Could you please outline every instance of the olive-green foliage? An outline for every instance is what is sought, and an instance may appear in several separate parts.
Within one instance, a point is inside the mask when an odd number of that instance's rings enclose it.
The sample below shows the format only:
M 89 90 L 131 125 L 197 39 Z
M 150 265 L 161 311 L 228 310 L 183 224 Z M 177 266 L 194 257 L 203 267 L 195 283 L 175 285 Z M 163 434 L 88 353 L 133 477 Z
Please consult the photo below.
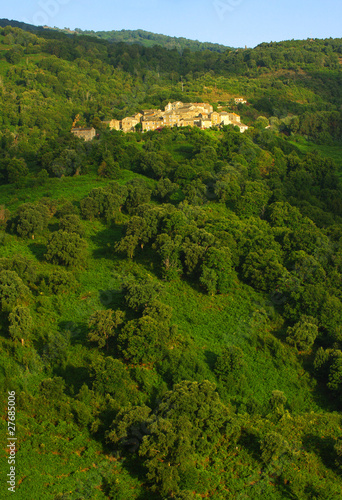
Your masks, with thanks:
M 61 230 L 59 230 L 51 235 L 48 241 L 47 247 L 47 251 L 44 258 L 52 263 L 63 265 L 73 268 L 78 267 L 83 267 L 86 263 L 88 255 L 87 248 L 87 242 L 76 233 L 71 233 Z
M 20 206 L 17 211 L 17 215 L 14 221 L 12 226 L 19 235 L 24 238 L 30 238 L 34 239 L 35 235 L 39 235 L 43 233 L 47 226 L 49 219 L 49 213 L 48 208 L 44 205 L 39 203 L 37 204 L 27 203 Z
M 113 218 L 116 212 L 120 210 L 125 201 L 127 194 L 126 188 L 121 186 L 116 183 L 112 183 L 107 189 L 101 188 L 96 188 L 91 191 L 87 197 L 80 201 L 80 206 L 82 215 L 84 219 L 91 220 L 98 218 L 103 218 L 109 221 Z
M 314 367 L 317 373 L 317 376 L 326 383 L 328 388 L 333 391 L 336 391 L 337 394 L 340 394 L 341 389 L 342 385 L 342 354 L 341 350 L 335 348 L 331 349 L 327 349 L 319 348 L 316 353 L 314 363 Z
M 23 282 L 19 277 L 15 271 L 6 270 L 2 270 L 0 273 L 0 302 L 2 311 L 9 312 L 17 306 L 26 304 L 28 302 L 30 295 L 29 290 Z
M 207 188 L 205 184 L 200 180 L 198 179 L 186 185 L 183 189 L 184 197 L 190 204 L 195 205 L 200 205 L 204 204 L 207 200 L 206 196 Z
M 144 430 L 146 433 L 146 423 L 152 410 L 149 407 L 144 405 L 145 406 L 131 406 L 127 408 L 121 408 L 111 426 L 111 430 L 107 432 L 107 438 L 110 442 L 124 450 L 131 449 L 136 452 L 143 436 Z
M 124 29 L 119 31 L 114 30 L 110 31 L 100 31 L 96 32 L 92 31 L 84 31 L 77 28 L 77 32 L 81 34 L 86 34 L 114 42 L 138 43 L 146 47 L 151 47 L 152 45 L 156 45 L 164 47 L 170 50 L 177 49 L 181 54 L 183 50 L 199 51 L 206 50 L 221 52 L 224 52 L 228 47 L 221 44 L 206 42 L 201 42 L 192 40 L 182 37 L 172 37 L 161 34 L 152 33 L 141 29 L 137 30 L 128 30 Z
M 272 395 L 270 401 L 270 405 L 274 413 L 280 415 L 278 416 L 282 416 L 284 413 L 284 407 L 287 401 L 287 399 L 283 392 L 278 390 L 274 390 L 273 392 L 272 390 Z
M 145 220 L 141 217 L 137 216 L 133 216 L 127 225 L 125 237 L 118 242 L 115 247 L 116 251 L 120 253 L 126 253 L 128 257 L 132 259 L 134 255 L 135 251 L 139 244 L 142 249 L 144 243 L 148 242 L 149 238 L 147 232 L 147 225 Z
M 110 356 L 102 357 L 103 356 L 96 358 L 91 365 L 92 388 L 95 393 L 102 397 L 109 395 L 114 401 L 111 402 L 114 410 L 119 411 L 120 408 L 124 408 L 131 404 L 133 405 L 138 403 L 139 399 L 139 393 L 130 376 L 125 364 L 120 359 L 115 359 Z M 111 415 L 113 419 L 113 413 Z
M 28 175 L 29 171 L 25 161 L 24 159 L 13 158 L 13 159 L 9 161 L 7 168 L 7 172 L 8 180 L 9 183 L 17 183 L 21 181 L 24 177 Z
M 159 302 L 151 302 L 144 310 L 141 318 L 127 322 L 123 327 L 118 336 L 118 346 L 125 359 L 128 359 L 134 363 L 154 363 L 163 359 L 166 355 L 169 349 L 173 349 L 176 338 L 176 331 L 175 326 L 170 324 L 172 309 L 169 307 Z
M 337 458 L 337 462 L 339 467 L 341 467 L 342 463 L 341 456 L 342 458 L 342 440 L 340 439 L 335 443 L 334 447 L 335 453 L 336 451 Z
M 49 178 L 49 175 L 46 169 L 42 169 L 37 175 L 35 180 L 35 184 L 39 186 L 44 186 L 47 182 Z
M 119 310 L 114 312 L 114 311 L 110 309 L 105 311 L 97 311 L 89 318 L 88 325 L 89 330 L 88 337 L 89 341 L 97 343 L 100 349 L 106 346 L 108 351 L 108 339 L 116 334 L 115 330 L 124 320 L 124 313 Z
M 215 391 L 215 385 L 207 381 L 201 383 L 185 381 L 174 386 L 173 390 L 166 393 L 156 411 L 150 418 L 146 419 L 147 430 L 139 450 L 139 454 L 144 460 L 144 464 L 148 471 L 147 478 L 153 484 L 152 489 L 158 491 L 164 496 L 173 495 L 179 492 L 181 478 L 195 468 L 199 467 L 196 458 L 199 454 L 208 455 L 219 441 L 221 433 L 225 432 L 229 421 L 229 410 L 223 405 Z
M 146 307 L 160 294 L 162 290 L 162 286 L 158 282 L 154 280 L 149 276 L 139 276 L 136 278 L 131 277 L 124 283 L 123 289 L 126 303 L 129 308 L 138 310 L 142 310 Z
M 264 214 L 268 201 L 270 197 L 271 193 L 266 184 L 262 182 L 258 181 L 252 181 L 254 182 L 247 181 L 245 187 L 241 197 L 237 203 L 236 211 L 239 215 L 248 217 L 253 215 L 260 216 Z
M 170 179 L 166 178 L 161 178 L 156 185 L 155 190 L 154 188 L 153 194 L 155 197 L 161 201 L 167 202 L 170 198 L 173 193 L 177 190 L 177 184 L 173 183 Z
M 318 329 L 316 320 L 312 317 L 308 316 L 301 316 L 300 321 L 292 327 L 288 327 L 287 332 L 287 339 L 286 339 L 289 344 L 293 345 L 299 350 L 307 350 L 311 348 L 318 334 Z
M 27 340 L 30 336 L 33 326 L 33 321 L 30 312 L 29 308 L 21 306 L 16 306 L 9 315 L 9 320 L 10 324 L 9 328 L 9 332 L 13 340 Z
M 228 293 L 232 285 L 234 275 L 231 260 L 231 251 L 227 248 L 212 248 L 214 247 L 208 249 L 203 260 L 202 271 L 200 279 L 201 284 L 206 288 L 207 292 L 212 294 L 217 293 Z
M 216 361 L 214 370 L 219 379 L 224 380 L 222 381 L 232 380 L 232 378 L 239 378 L 244 370 L 245 364 L 243 351 L 239 347 L 233 346 L 225 347 L 222 352 L 218 357 Z
M 24 53 L 22 47 L 18 46 L 15 46 L 6 53 L 5 57 L 7 61 L 11 64 L 17 64 L 20 60 Z
M 342 312 L 342 301 L 337 297 L 333 294 L 329 294 L 324 301 L 321 307 L 320 321 L 325 330 L 332 341 L 341 341 L 342 337 L 342 332 L 340 319 Z
M 40 288 L 46 293 L 57 295 L 68 293 L 74 291 L 77 286 L 76 279 L 72 273 L 62 268 L 57 268 L 49 273 L 47 276 L 43 276 L 40 284 Z
M 10 216 L 10 211 L 7 209 L 6 209 L 4 205 L 0 205 L 0 227 L 5 227 Z
M 120 170 L 120 166 L 118 162 L 115 162 L 113 157 L 112 155 L 107 153 L 107 154 L 103 155 L 103 160 L 100 165 L 98 171 L 98 175 L 101 177 L 113 179 L 117 178 Z
M 252 285 L 256 289 L 264 291 L 271 291 L 275 290 L 279 282 L 287 273 L 286 269 L 279 260 L 279 257 L 275 251 L 271 249 L 270 250 L 255 252 L 251 251 L 247 256 L 242 267 L 243 278 Z
M 62 151 L 59 157 L 54 159 L 48 168 L 51 174 L 57 177 L 61 177 L 65 175 L 69 175 L 78 174 L 81 172 L 83 166 L 82 163 L 82 159 L 84 162 L 84 155 L 78 151 L 71 149 L 66 150 Z
M 67 201 L 60 206 L 59 206 L 56 212 L 56 217 L 60 218 L 64 218 L 66 216 L 72 215 L 76 214 L 77 216 L 78 211 L 77 207 L 70 201 Z
M 46 366 L 57 366 L 65 364 L 68 358 L 68 354 L 70 350 L 71 344 L 71 337 L 68 331 L 59 332 L 53 331 L 49 331 L 48 333 L 44 332 L 45 334 L 45 344 L 43 348 L 41 353 L 42 359 Z
M 267 466 L 270 462 L 278 460 L 285 457 L 289 450 L 289 446 L 288 442 L 284 439 L 282 435 L 276 432 L 270 432 L 265 435 L 260 445 L 261 453 L 261 457 L 263 461 Z
M 339 473 L 342 370 L 341 352 L 342 194 L 339 173 L 342 122 L 339 65 L 341 39 L 311 40 L 261 44 L 254 49 L 179 54 L 159 47 L 144 48 L 26 26 L 32 33 L 8 26 L 0 29 L 0 186 L 1 196 L 0 223 L 12 231 L 0 235 L 1 388 L 15 388 L 20 397 L 21 453 L 18 489 L 20 497 L 131 498 L 263 498 L 340 499 L 341 479 Z M 243 134 L 232 127 L 205 131 L 189 127 L 126 134 L 106 128 L 101 120 L 119 119 L 147 108 L 162 108 L 170 101 L 207 102 L 238 113 L 251 128 Z M 97 137 L 88 143 L 69 134 L 76 117 L 79 126 L 96 126 Z M 104 309 L 103 290 L 117 290 L 109 311 Z M 88 268 L 84 268 L 85 243 L 79 235 L 81 227 L 91 250 Z M 231 96 L 245 95 L 250 105 L 235 105 Z M 54 231 L 53 215 L 60 221 L 60 231 L 48 235 L 47 222 Z M 38 261 L 46 245 L 49 262 Z M 56 265 L 78 266 L 75 274 Z M 209 380 L 217 381 L 222 403 Z M 181 74 L 184 92 L 177 90 Z M 115 247 L 122 255 L 105 250 Z
M 84 236 L 84 229 L 82 225 L 82 223 L 77 214 L 71 214 L 69 215 L 65 215 L 59 222 L 59 229 L 65 232 L 74 233 L 75 233 L 81 236 Z
M 26 286 L 34 288 L 35 283 L 37 279 L 37 272 L 38 272 L 36 263 L 32 260 L 28 258 L 21 255 L 16 255 L 10 258 L 0 258 L 0 270 L 6 270 L 15 271 Z
M 129 214 L 135 213 L 134 212 L 138 206 L 144 203 L 148 203 L 150 201 L 152 192 L 148 187 L 145 181 L 138 179 L 134 179 L 133 181 L 129 181 L 126 185 L 127 189 L 127 197 L 125 201 L 125 208 Z
M 330 368 L 329 373 L 328 383 L 327 384 L 328 388 L 340 394 L 342 386 L 342 355 L 341 351 L 338 351 L 333 354 Z

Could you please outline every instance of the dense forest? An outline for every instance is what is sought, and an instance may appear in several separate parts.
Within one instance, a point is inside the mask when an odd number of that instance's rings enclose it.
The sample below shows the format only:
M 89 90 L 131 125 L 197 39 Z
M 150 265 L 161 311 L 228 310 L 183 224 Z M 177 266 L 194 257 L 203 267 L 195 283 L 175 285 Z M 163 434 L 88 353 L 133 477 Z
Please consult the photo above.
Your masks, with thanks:
M 226 51 L 228 47 L 221 44 L 191 40 L 183 37 L 173 37 L 154 33 L 139 29 L 139 30 L 119 30 L 95 32 L 93 31 L 83 31 L 77 27 L 75 31 L 80 34 L 95 36 L 99 38 L 113 42 L 121 42 L 137 44 L 137 43 L 147 47 L 151 47 L 155 45 L 161 46 L 167 49 L 177 49 L 181 54 L 185 48 L 195 52 L 208 50 L 221 53 Z
M 195 52 L 114 42 L 49 30 L 25 31 L 11 26 L 0 28 L 0 369 L 2 401 L 6 409 L 8 391 L 15 391 L 17 403 L 17 496 L 21 499 L 172 499 L 186 500 L 204 498 L 240 500 L 340 499 L 342 495 L 342 153 L 342 39 L 312 40 L 262 44 L 254 49 Z M 187 127 L 126 134 L 111 130 L 102 122 L 148 108 L 165 106 L 169 101 L 210 102 L 217 109 L 236 111 L 250 128 L 243 135 L 233 126 L 203 130 Z M 69 132 L 75 124 L 96 127 L 96 137 L 88 143 Z M 5 446 L 1 449 L 3 478 L 9 472 Z M 234 97 L 244 97 L 248 103 L 235 106 Z M 6 436 L 6 413 L 0 423 Z
M 139 29 L 137 30 L 117 30 L 96 32 L 92 30 L 85 31 L 78 28 L 71 30 L 68 28 L 61 29 L 56 27 L 50 28 L 45 27 L 44 29 L 55 30 L 63 33 L 93 36 L 97 38 L 113 42 L 124 42 L 130 44 L 139 44 L 148 47 L 158 45 L 167 49 L 177 49 L 181 54 L 184 49 L 188 49 L 194 52 L 208 50 L 221 53 L 226 51 L 229 47 L 221 44 L 188 39 L 183 37 L 175 37 L 154 33 Z M 27 31 L 38 31 L 44 28 L 12 20 L 4 19 L 0 19 L 0 27 L 10 26 L 23 29 Z

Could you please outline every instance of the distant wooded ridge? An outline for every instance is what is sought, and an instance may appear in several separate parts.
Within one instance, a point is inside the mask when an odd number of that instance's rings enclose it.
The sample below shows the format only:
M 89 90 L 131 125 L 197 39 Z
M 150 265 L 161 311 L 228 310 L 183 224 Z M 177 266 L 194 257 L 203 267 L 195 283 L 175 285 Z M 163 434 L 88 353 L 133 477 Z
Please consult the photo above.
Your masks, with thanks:
M 61 31 L 68 34 L 75 34 L 93 36 L 97 38 L 113 42 L 123 42 L 132 44 L 135 43 L 148 47 L 159 45 L 170 50 L 175 49 L 181 53 L 185 49 L 192 51 L 203 51 L 207 50 L 220 53 L 224 52 L 231 49 L 231 47 L 215 43 L 207 42 L 201 42 L 197 40 L 193 40 L 182 37 L 175 37 L 154 33 L 139 29 L 137 30 L 126 30 L 98 31 L 88 30 L 84 31 L 78 28 L 73 31 L 68 28 L 62 29 L 49 27 L 50 30 Z M 13 20 L 4 19 L 0 19 L 0 27 L 10 26 L 22 29 L 28 31 L 35 31 L 43 29 L 43 26 L 37 26 Z
M 76 28 L 75 31 L 81 34 L 93 36 L 110 41 L 116 42 L 137 43 L 146 46 L 160 45 L 168 49 L 172 49 L 176 48 L 179 52 L 187 48 L 192 51 L 199 51 L 208 50 L 221 53 L 232 48 L 230 47 L 216 43 L 206 42 L 201 42 L 197 40 L 193 40 L 182 37 L 175 37 L 154 33 L 139 29 L 137 30 L 130 30 L 96 31 L 83 31 L 80 29 Z
M 14 20 L 10 20 L 5 18 L 1 18 L 3 19 L 0 19 L 0 27 L 12 26 L 13 27 L 22 29 L 26 31 L 35 31 L 39 30 L 43 28 L 42 26 L 37 26 Z

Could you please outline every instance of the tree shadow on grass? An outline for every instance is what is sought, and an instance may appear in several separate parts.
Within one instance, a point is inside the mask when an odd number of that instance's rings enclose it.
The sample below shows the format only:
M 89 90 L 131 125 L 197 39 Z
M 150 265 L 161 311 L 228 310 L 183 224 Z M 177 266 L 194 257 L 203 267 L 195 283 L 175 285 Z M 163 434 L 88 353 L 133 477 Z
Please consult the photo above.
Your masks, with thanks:
M 72 321 L 62 321 L 58 324 L 60 332 L 66 332 L 70 337 L 70 344 L 83 343 L 87 342 L 86 336 L 88 329 L 86 323 L 82 322 L 77 323 Z
M 48 225 L 48 229 L 51 233 L 54 232 L 58 231 L 59 229 L 59 224 L 56 220 L 56 222 L 51 223 Z
M 134 456 L 127 456 L 124 460 L 120 459 L 121 464 L 123 469 L 126 470 L 131 478 L 138 479 L 141 485 L 146 484 L 146 477 L 147 471 L 143 465 L 141 459 Z M 155 493 L 150 490 L 146 488 L 147 489 L 138 495 L 135 500 L 160 500 L 161 498 L 160 493 Z M 109 497 L 111 489 L 115 487 L 115 476 L 109 477 L 111 476 L 104 478 L 103 485 L 103 489 L 105 494 Z M 113 498 L 124 498 L 121 494 L 125 495 L 125 491 L 124 493 L 118 484 L 117 494 L 121 496 L 110 497 Z M 109 453 L 113 450 L 109 448 L 108 451 Z
M 258 436 L 255 434 L 250 432 L 244 431 L 241 435 L 239 439 L 238 444 L 244 447 L 251 456 L 256 460 L 260 461 L 260 442 Z
M 218 357 L 217 354 L 214 353 L 206 350 L 204 353 L 206 362 L 208 365 L 211 371 L 213 371 L 216 362 Z
M 47 248 L 45 244 L 37 243 L 30 243 L 28 246 L 28 247 L 33 255 L 36 257 L 39 262 L 41 262 L 44 260 L 44 256 L 47 250 Z
M 98 232 L 89 239 L 98 247 L 93 251 L 93 258 L 113 258 L 113 256 L 117 257 L 117 254 L 115 253 L 114 246 L 120 240 L 122 236 L 122 226 L 117 226 L 113 224 L 111 226 L 104 229 Z
M 60 366 L 55 368 L 54 373 L 57 376 L 61 377 L 65 380 L 66 384 L 66 392 L 70 394 L 75 395 L 79 392 L 84 383 L 90 387 L 91 379 L 89 375 L 89 370 L 85 367 L 78 367 L 68 364 L 65 368 Z
M 99 291 L 99 296 L 101 304 L 105 307 L 111 309 L 116 309 L 124 305 L 123 297 L 123 293 L 121 287 L 116 288 L 118 289 L 100 290 Z
M 337 455 L 334 448 L 335 440 L 331 437 L 320 437 L 316 435 L 312 434 L 308 434 L 303 437 L 302 441 L 305 448 L 307 450 L 314 453 L 319 456 L 326 467 L 338 472 L 339 470 L 336 464 Z

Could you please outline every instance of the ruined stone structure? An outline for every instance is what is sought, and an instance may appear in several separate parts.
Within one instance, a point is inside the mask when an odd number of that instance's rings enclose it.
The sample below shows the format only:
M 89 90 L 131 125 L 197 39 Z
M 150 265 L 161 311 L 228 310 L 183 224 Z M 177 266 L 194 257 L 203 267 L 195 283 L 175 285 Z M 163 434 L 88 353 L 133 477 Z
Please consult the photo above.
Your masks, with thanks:
M 95 137 L 96 133 L 96 132 L 95 128 L 91 127 L 92 128 L 72 128 L 71 131 L 76 137 L 82 138 L 86 141 L 90 141 Z

